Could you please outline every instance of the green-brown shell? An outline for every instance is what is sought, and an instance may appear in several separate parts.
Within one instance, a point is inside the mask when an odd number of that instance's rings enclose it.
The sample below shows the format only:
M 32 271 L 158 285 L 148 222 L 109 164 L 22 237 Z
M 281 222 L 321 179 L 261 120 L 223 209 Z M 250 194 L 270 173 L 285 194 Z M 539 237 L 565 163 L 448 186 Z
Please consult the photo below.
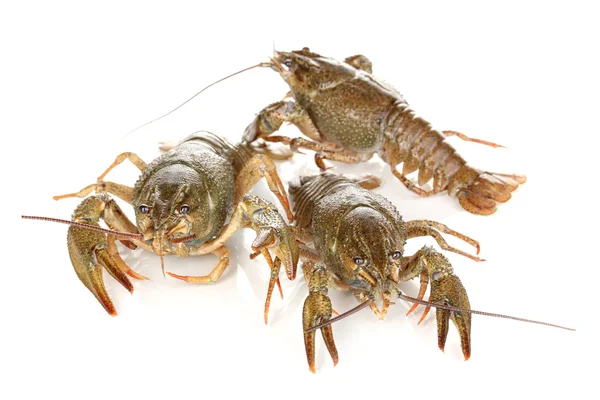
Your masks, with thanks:
M 135 209 L 138 228 L 143 235 L 170 226 L 180 219 L 179 209 L 184 204 L 190 206 L 185 218 L 192 224 L 192 233 L 196 235 L 196 239 L 202 242 L 214 237 L 221 229 L 232 211 L 236 188 L 235 180 L 239 165 L 247 158 L 246 151 L 241 151 L 221 138 L 208 132 L 199 132 L 187 138 L 181 143 L 149 164 L 134 186 L 133 193 L 133 205 Z M 140 210 L 141 205 L 149 206 L 149 213 L 143 214 Z
M 307 111 L 315 127 L 330 141 L 352 151 L 363 152 L 375 152 L 381 149 L 384 139 L 382 127 L 384 119 L 394 103 L 402 100 L 401 95 L 391 87 L 375 79 L 371 75 L 358 70 L 347 64 L 305 50 L 288 53 L 277 52 L 278 61 L 291 63 L 290 73 L 286 80 L 296 101 Z
M 362 188 L 353 180 L 329 174 L 301 178 L 300 185 L 291 185 L 290 192 L 299 226 L 303 225 L 310 226 L 315 248 L 329 269 L 348 284 L 356 283 L 356 265 L 352 262 L 356 256 L 365 259 L 364 268 L 369 268 L 384 281 L 389 273 L 391 254 L 395 251 L 403 251 L 406 235 L 404 223 L 396 208 L 384 197 Z

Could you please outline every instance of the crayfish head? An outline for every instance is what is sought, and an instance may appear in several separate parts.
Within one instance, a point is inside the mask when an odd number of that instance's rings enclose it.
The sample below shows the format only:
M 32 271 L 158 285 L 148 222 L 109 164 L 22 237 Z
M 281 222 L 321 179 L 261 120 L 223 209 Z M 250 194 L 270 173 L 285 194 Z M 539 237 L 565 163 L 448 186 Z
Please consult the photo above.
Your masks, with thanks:
M 335 86 L 340 83 L 353 78 L 355 72 L 348 65 L 327 57 L 312 52 L 306 47 L 301 50 L 289 52 L 283 52 L 275 51 L 272 61 L 272 68 L 277 71 L 290 87 L 296 99 L 300 99 L 304 96 L 312 96 L 317 94 L 323 90 Z
M 146 241 L 152 241 L 152 246 L 157 253 L 169 254 L 175 252 L 171 240 L 194 235 L 194 240 L 206 241 L 212 237 L 218 229 L 214 227 L 213 219 L 211 215 L 212 207 L 212 199 L 209 192 L 198 189 L 204 187 L 200 174 L 192 168 L 183 164 L 172 164 L 154 172 L 150 177 L 142 177 L 143 183 L 134 189 L 133 201 L 138 229 Z
M 390 279 L 400 268 L 406 235 L 402 221 L 397 221 L 374 209 L 366 206 L 362 206 L 354 209 L 345 215 L 339 227 L 338 236 L 334 251 L 341 265 L 341 270 L 337 273 L 351 288 L 356 293 L 361 293 L 376 300 L 371 307 L 381 319 L 389 304 L 390 295 L 394 295 L 395 287 L 394 282 Z M 380 316 L 377 311 L 376 303 L 382 304 Z

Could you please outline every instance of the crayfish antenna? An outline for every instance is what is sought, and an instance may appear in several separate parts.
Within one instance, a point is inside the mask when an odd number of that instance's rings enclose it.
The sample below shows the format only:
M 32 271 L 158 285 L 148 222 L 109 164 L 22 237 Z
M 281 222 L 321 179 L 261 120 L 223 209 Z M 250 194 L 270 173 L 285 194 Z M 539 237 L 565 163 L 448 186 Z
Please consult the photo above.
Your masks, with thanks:
M 131 134 L 144 127 L 148 125 L 164 118 L 171 114 L 185 105 L 191 101 L 206 90 L 215 85 L 227 79 L 246 71 L 259 67 L 270 67 L 272 63 L 265 63 L 263 62 L 243 69 L 228 75 L 210 84 L 202 89 L 191 97 L 175 108 L 163 115 L 139 126 L 136 128 L 128 132 L 122 139 L 124 139 Z
M 462 313 L 467 313 L 492 317 L 514 320 L 529 323 L 547 326 L 572 331 L 576 331 L 576 329 L 550 323 L 518 317 L 499 314 L 456 307 L 445 304 L 435 303 L 419 299 L 399 293 L 398 297 L 404 300 L 431 307 Z
M 107 234 L 112 235 L 118 238 L 131 239 L 135 239 L 142 240 L 143 236 L 140 234 L 136 234 L 124 232 L 114 231 L 116 230 L 105 229 L 98 226 L 75 221 L 66 220 L 47 217 L 39 216 L 28 216 L 22 215 L 22 219 L 38 220 L 52 222 L 61 223 L 81 228 L 95 231 Z
M 562 326 L 550 323 L 511 316 L 475 310 L 461 308 L 448 305 L 435 303 L 415 298 L 399 293 L 398 297 L 404 300 L 430 307 L 452 311 L 501 318 L 542 325 L 572 331 L 576 331 L 576 329 Z M 305 332 L 311 332 L 334 323 L 351 315 L 369 306 L 373 299 L 368 299 L 354 308 L 343 313 L 329 320 L 306 329 Z
M 158 235 L 155 239 L 158 243 L 158 254 L 160 258 L 161 263 L 161 267 L 163 275 L 166 278 L 164 262 L 164 254 L 163 243 L 165 235 L 165 230 L 160 230 L 162 231 L 159 231 Z

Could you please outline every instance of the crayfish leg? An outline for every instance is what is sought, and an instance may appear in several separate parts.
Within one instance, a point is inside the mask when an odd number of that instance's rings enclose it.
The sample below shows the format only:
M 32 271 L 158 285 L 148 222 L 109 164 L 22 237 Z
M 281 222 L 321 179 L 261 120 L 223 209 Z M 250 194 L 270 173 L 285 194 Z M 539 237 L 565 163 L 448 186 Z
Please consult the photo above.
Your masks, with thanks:
M 268 186 L 272 193 L 276 196 L 283 207 L 286 213 L 288 219 L 291 223 L 294 218 L 286 192 L 285 188 L 282 183 L 276 169 L 275 165 L 272 160 L 265 156 L 258 154 L 251 158 L 237 176 L 236 180 L 237 196 L 235 202 L 239 203 L 244 195 L 250 192 L 250 191 L 263 176 L 266 179 Z
M 102 193 L 106 192 L 114 195 L 120 198 L 130 204 L 132 204 L 132 195 L 133 189 L 129 186 L 107 181 L 101 181 L 87 186 L 78 192 L 54 196 L 53 200 L 59 200 L 73 197 L 84 198 L 94 191 L 97 193 Z
M 127 159 L 131 161 L 133 165 L 135 165 L 142 173 L 148 165 L 136 154 L 131 152 L 125 152 L 120 154 L 116 157 L 114 162 L 96 179 L 101 182 L 107 174 L 114 168 L 120 164 Z
M 278 258 L 276 258 L 271 269 L 271 274 L 268 288 L 267 295 L 265 302 L 264 313 L 264 318 L 265 324 L 268 324 L 268 313 L 269 311 L 271 298 L 275 283 L 278 285 L 281 297 L 283 300 L 283 295 L 279 279 L 279 273 L 281 265 L 281 260 Z M 266 249 L 264 251 L 268 253 Z
M 281 260 L 277 256 L 274 263 L 272 258 L 267 248 L 262 247 L 255 255 L 262 254 L 269 265 L 271 271 L 269 284 L 266 298 L 265 302 L 264 313 L 264 318 L 265 324 L 268 324 L 268 314 L 270 306 L 271 298 L 275 283 L 277 284 L 280 294 L 280 295 L 283 300 L 283 294 L 279 278 L 279 273 L 281 265 Z
M 429 277 L 428 273 L 426 269 L 421 270 L 420 279 L 420 286 L 419 291 L 417 297 L 417 299 L 421 300 L 423 299 L 427 289 L 429 281 Z M 408 316 L 413 312 L 415 311 L 419 304 L 418 303 L 414 303 L 412 307 L 410 308 L 406 314 L 406 316 Z M 423 317 L 421 317 L 422 321 Z M 421 322 L 420 320 L 419 323 Z
M 425 220 L 415 220 L 406 222 L 406 226 L 408 238 L 413 238 L 423 236 L 430 236 L 434 238 L 440 247 L 444 250 L 453 252 L 476 261 L 485 261 L 478 257 L 471 255 L 448 244 L 439 232 L 445 233 L 452 236 L 456 237 L 461 240 L 476 248 L 476 254 L 479 254 L 480 250 L 479 242 L 463 234 L 451 229 L 444 224 L 435 221 Z
M 89 185 L 77 192 L 63 195 L 54 196 L 53 199 L 58 200 L 66 198 L 75 197 L 84 198 L 95 190 L 97 193 L 108 192 L 122 199 L 130 204 L 132 203 L 132 193 L 133 189 L 130 187 L 112 182 L 104 182 L 103 180 L 110 171 L 127 159 L 131 161 L 142 173 L 148 165 L 138 156 L 134 153 L 130 152 L 125 152 L 118 155 L 115 160 L 97 179 L 97 183 Z
M 215 255 L 219 258 L 219 263 L 213 269 L 210 274 L 202 276 L 194 276 L 180 275 L 169 272 L 165 272 L 169 275 L 174 278 L 185 281 L 185 282 L 203 284 L 211 284 L 217 281 L 223 273 L 229 264 L 230 259 L 229 252 L 226 246 L 222 246 L 211 252 Z
M 471 138 L 459 132 L 450 130 L 446 130 L 441 133 L 446 137 L 456 136 L 457 137 L 464 141 L 476 143 L 488 146 L 495 148 L 506 148 L 505 146 L 491 142 L 479 139 L 473 138 Z

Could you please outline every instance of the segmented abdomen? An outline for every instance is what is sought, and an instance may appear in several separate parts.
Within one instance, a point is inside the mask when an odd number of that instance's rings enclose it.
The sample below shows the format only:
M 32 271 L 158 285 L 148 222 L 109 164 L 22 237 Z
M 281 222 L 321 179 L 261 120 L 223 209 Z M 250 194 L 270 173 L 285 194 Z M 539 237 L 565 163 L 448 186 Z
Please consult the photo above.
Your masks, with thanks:
M 442 133 L 433 129 L 430 123 L 419 117 L 403 102 L 397 102 L 385 118 L 383 123 L 384 134 L 386 138 L 386 142 L 380 155 L 393 169 L 397 164 L 404 163 L 402 172 L 404 176 L 419 169 L 418 184 L 423 185 L 433 178 L 433 187 L 435 192 L 439 192 L 448 188 L 450 193 L 457 189 L 469 186 L 480 173 L 470 167 L 466 167 L 466 162 L 446 140 Z M 461 170 L 460 177 L 456 174 Z

